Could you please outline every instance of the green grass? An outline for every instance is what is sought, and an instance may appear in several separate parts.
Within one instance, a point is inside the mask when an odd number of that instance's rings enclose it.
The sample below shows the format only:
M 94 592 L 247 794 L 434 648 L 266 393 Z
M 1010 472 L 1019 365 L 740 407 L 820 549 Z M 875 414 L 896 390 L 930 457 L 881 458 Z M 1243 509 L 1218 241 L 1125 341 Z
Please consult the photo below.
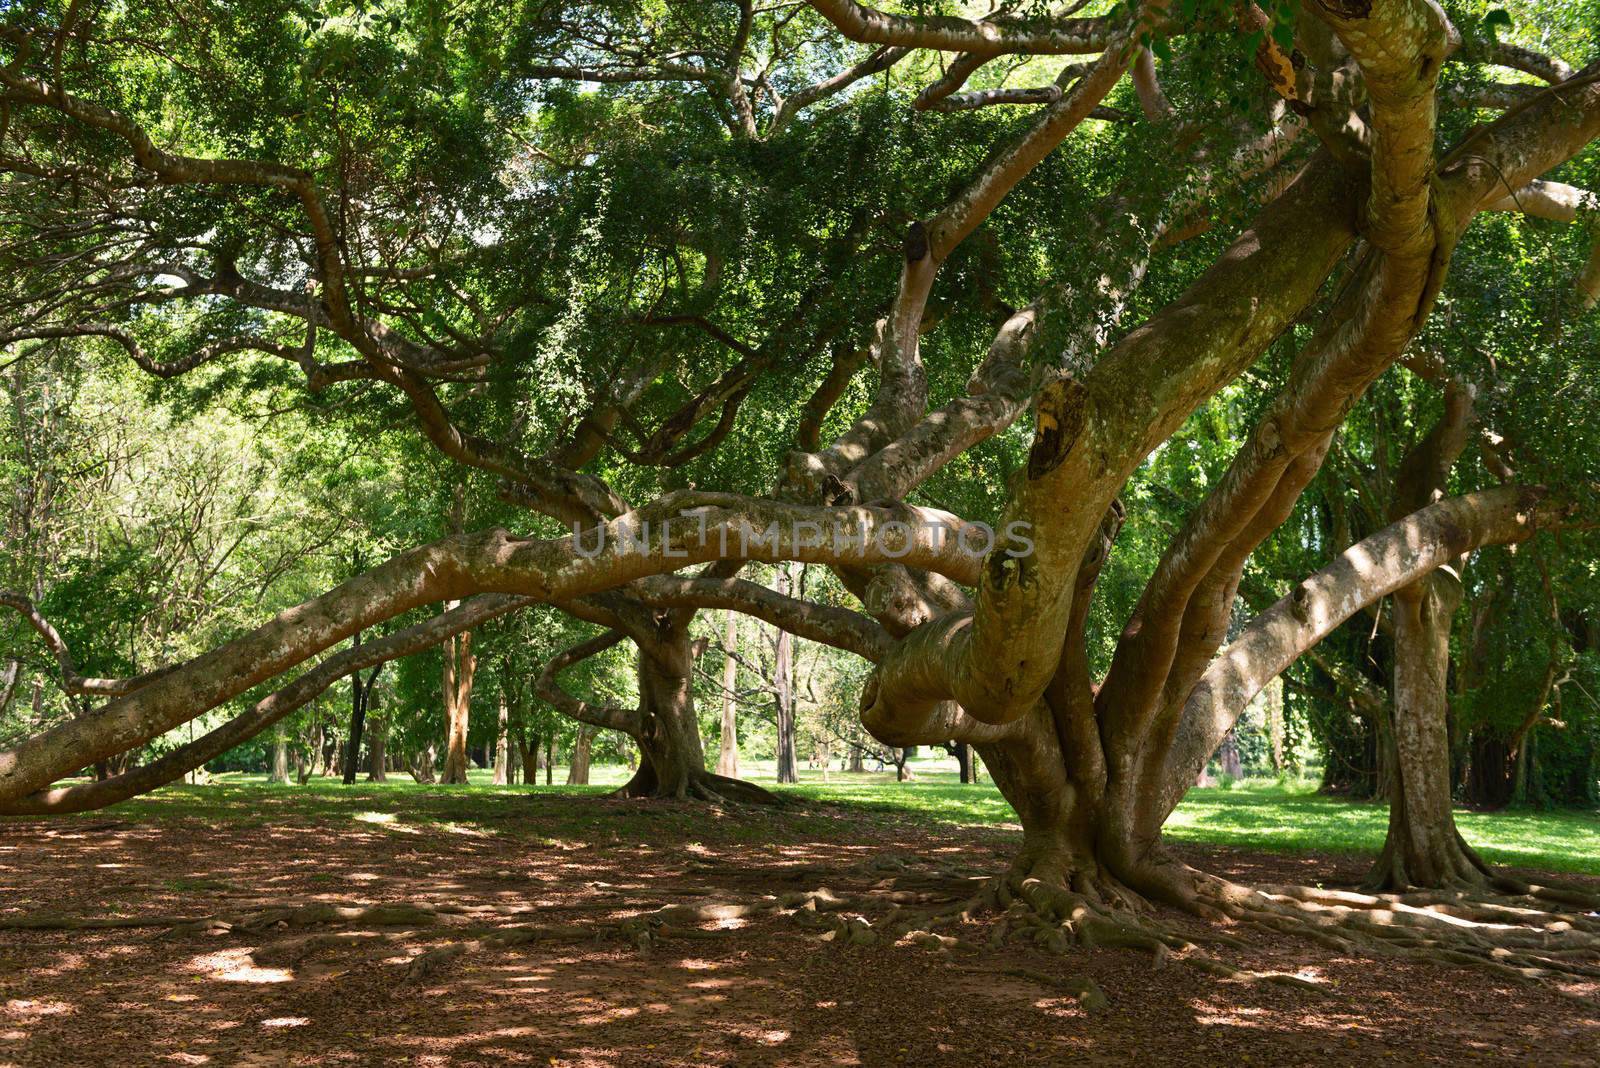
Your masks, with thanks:
M 356 821 L 380 827 L 395 821 L 553 839 L 634 841 L 665 820 L 691 828 L 699 816 L 688 810 L 649 811 L 647 806 L 622 809 L 598 821 L 591 809 L 575 807 L 570 817 L 543 818 L 535 825 L 519 818 L 518 798 L 530 792 L 576 795 L 604 793 L 628 777 L 623 767 L 596 767 L 586 788 L 561 785 L 565 769 L 557 768 L 557 785 L 495 787 L 488 772 L 474 772 L 471 786 L 448 788 L 419 786 L 402 774 L 386 784 L 344 786 L 336 780 L 316 778 L 303 787 L 268 785 L 260 775 L 225 775 L 204 786 L 175 785 L 118 806 L 114 814 L 137 819 L 195 818 L 238 826 L 265 826 L 278 821 Z M 1373 854 L 1382 846 L 1387 822 L 1387 806 L 1320 796 L 1308 786 L 1249 780 L 1229 788 L 1194 788 L 1167 824 L 1167 834 L 1176 841 L 1288 853 L 1321 852 Z M 892 773 L 832 774 L 825 783 L 820 772 L 804 768 L 800 785 L 772 788 L 868 819 L 912 819 L 933 824 L 1016 826 L 1015 815 L 990 782 L 962 786 L 942 762 L 917 765 L 917 781 L 897 784 Z M 1463 835 L 1493 864 L 1600 876 L 1600 813 L 1571 811 L 1539 812 L 1522 810 L 1496 813 L 1456 812 Z M 723 833 L 760 840 L 763 820 L 733 821 Z M 753 782 L 772 783 L 772 765 L 757 762 L 742 769 Z M 819 819 L 815 832 L 844 837 L 849 827 Z

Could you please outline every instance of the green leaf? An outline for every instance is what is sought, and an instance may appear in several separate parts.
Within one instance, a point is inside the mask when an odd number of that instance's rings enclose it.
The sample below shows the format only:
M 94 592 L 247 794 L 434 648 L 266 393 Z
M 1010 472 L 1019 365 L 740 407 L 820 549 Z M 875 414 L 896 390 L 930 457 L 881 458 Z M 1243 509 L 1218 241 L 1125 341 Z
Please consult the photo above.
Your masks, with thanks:
M 1481 24 L 1491 37 L 1494 36 L 1495 27 L 1502 26 L 1508 29 L 1513 26 L 1513 20 L 1507 11 L 1501 8 L 1496 8 L 1486 12 Z

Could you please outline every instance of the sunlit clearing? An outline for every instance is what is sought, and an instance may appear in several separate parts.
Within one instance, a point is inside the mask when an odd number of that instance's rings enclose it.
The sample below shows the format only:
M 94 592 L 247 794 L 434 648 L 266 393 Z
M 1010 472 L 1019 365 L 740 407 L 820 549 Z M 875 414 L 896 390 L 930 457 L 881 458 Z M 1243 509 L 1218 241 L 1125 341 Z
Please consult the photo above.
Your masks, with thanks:
M 354 819 L 361 822 L 376 824 L 390 824 L 396 821 L 395 813 L 373 812 L 362 812 L 354 815 Z

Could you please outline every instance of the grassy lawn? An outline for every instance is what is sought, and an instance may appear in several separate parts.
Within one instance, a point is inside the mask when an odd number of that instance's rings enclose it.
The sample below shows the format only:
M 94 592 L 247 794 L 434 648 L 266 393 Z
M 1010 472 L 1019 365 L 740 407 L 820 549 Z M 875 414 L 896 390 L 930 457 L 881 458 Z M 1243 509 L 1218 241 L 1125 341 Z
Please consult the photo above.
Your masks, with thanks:
M 332 779 L 314 779 L 304 787 L 267 785 L 262 775 L 223 774 L 206 786 L 175 785 L 116 807 L 115 813 L 135 817 L 196 817 L 263 827 L 278 818 L 392 821 L 401 812 L 405 821 L 507 830 L 517 795 L 530 791 L 599 795 L 627 779 L 626 767 L 594 767 L 589 787 L 564 786 L 565 768 L 556 768 L 556 785 L 493 787 L 488 771 L 473 771 L 473 784 L 463 788 L 420 787 L 402 774 L 383 784 L 343 785 Z M 1288 785 L 1263 780 L 1192 790 L 1166 826 L 1173 840 L 1284 852 L 1324 851 L 1373 854 L 1382 846 L 1387 822 L 1386 806 L 1318 796 L 1308 784 Z M 801 784 L 774 788 L 780 792 L 843 807 L 861 815 L 959 825 L 1015 825 L 1015 815 L 990 782 L 963 786 L 943 762 L 929 761 L 917 768 L 915 782 L 896 783 L 892 773 L 832 774 L 826 782 L 819 771 L 803 768 Z M 1571 811 L 1456 812 L 1463 835 L 1492 863 L 1600 876 L 1600 813 Z M 562 826 L 516 827 L 516 832 L 551 837 L 627 836 L 640 828 L 602 825 L 588 813 L 574 812 L 574 820 Z M 741 769 L 750 780 L 771 785 L 771 763 L 753 762 Z M 753 839 L 761 834 L 759 822 L 749 827 Z M 695 819 L 685 811 L 669 818 Z

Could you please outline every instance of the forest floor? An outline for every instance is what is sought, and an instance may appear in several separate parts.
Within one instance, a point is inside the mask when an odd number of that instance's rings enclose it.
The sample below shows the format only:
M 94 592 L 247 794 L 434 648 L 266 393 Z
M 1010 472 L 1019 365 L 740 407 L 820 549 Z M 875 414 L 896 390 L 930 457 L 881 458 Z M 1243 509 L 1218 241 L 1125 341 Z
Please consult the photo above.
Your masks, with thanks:
M 1600 1060 L 1600 983 L 1518 983 L 1480 970 L 1350 956 L 1249 924 L 1228 927 L 1245 945 L 1207 952 L 1247 971 L 1297 974 L 1319 990 L 1225 979 L 1131 950 L 1073 948 L 1060 957 L 1020 943 L 989 949 L 980 920 L 967 926 L 981 950 L 857 944 L 769 909 L 670 923 L 641 947 L 633 919 L 667 906 L 750 902 L 824 888 L 873 917 L 914 896 L 958 898 L 1006 863 L 1019 835 L 1003 818 L 963 818 L 939 784 L 897 788 L 918 803 L 820 796 L 848 786 L 817 787 L 783 809 L 716 812 L 681 804 L 627 802 L 569 791 L 224 787 L 174 789 L 106 812 L 52 821 L 0 821 L 0 1065 L 165 1064 L 266 1065 L 376 1064 L 703 1065 L 1329 1064 L 1486 1062 L 1589 1066 Z M 1178 847 L 1191 863 L 1244 882 L 1354 886 L 1369 858 L 1290 845 L 1288 853 L 1188 842 Z M 1087 976 L 1109 1001 L 1091 1012 L 1063 984 Z M 319 904 L 358 909 L 387 903 L 424 911 L 328 915 Z M 1196 922 L 1172 914 L 1174 928 L 1196 930 Z

